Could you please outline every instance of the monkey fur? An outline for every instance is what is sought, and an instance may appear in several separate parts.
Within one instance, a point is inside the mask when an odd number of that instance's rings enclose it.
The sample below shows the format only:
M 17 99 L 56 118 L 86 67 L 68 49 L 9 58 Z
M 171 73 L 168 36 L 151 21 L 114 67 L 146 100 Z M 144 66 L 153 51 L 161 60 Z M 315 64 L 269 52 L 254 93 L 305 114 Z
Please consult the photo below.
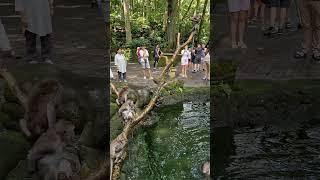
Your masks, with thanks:
M 121 91 L 119 92 L 119 96 L 116 100 L 116 101 L 119 106 L 123 104 L 127 101 L 127 98 L 129 90 L 128 86 L 124 86 L 126 87 L 123 87 Z
M 122 117 L 124 120 L 124 122 L 125 124 L 130 121 L 134 119 L 135 111 L 135 105 L 133 101 L 132 100 L 128 100 L 123 104 L 122 105 L 118 111 L 118 112 Z
M 76 148 L 73 147 L 72 141 L 74 137 L 74 126 L 71 122 L 60 120 L 54 128 L 50 128 L 47 132 L 43 134 L 35 144 L 33 148 L 29 151 L 28 158 L 29 164 L 35 165 L 36 169 L 34 169 L 34 176 L 41 179 L 64 180 L 77 180 L 79 179 L 78 175 L 80 170 L 80 163 Z M 59 140 L 54 143 L 44 144 L 47 142 L 54 139 Z M 52 146 L 51 149 L 49 149 L 50 145 Z M 39 151 L 40 148 L 43 151 Z M 39 159 L 36 162 L 35 159 Z
M 29 94 L 27 98 L 26 107 L 24 118 L 20 120 L 20 126 L 23 132 L 26 136 L 31 138 L 40 136 L 44 132 L 55 124 L 56 120 L 56 115 L 59 110 L 62 98 L 62 85 L 58 81 L 54 80 L 46 80 L 41 82 L 34 86 L 34 87 Z

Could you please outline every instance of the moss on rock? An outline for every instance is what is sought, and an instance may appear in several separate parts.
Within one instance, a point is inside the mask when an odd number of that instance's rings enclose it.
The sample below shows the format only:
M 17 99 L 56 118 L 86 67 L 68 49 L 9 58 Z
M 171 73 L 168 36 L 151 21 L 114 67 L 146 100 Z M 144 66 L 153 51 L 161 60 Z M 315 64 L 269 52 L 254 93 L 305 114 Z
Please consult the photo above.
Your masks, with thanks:
M 24 159 L 27 155 L 28 150 L 30 146 L 29 142 L 24 138 L 22 134 L 14 131 L 4 131 L 0 133 L 0 179 L 5 179 L 9 172 L 16 167 L 20 160 Z

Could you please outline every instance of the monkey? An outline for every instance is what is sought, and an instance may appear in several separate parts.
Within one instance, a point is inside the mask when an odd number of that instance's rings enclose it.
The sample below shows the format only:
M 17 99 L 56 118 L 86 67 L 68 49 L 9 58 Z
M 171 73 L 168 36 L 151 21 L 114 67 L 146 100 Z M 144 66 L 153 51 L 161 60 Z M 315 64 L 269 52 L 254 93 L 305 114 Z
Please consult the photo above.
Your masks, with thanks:
M 115 139 L 114 139 L 110 145 L 110 180 L 112 180 L 113 168 L 113 166 L 115 163 L 119 163 L 123 156 L 125 152 L 124 149 L 126 148 L 128 140 L 123 134 L 121 134 Z
M 132 100 L 128 100 L 123 104 L 122 105 L 118 111 L 118 112 L 122 117 L 124 119 L 124 123 L 128 123 L 127 122 L 132 120 L 134 119 L 135 111 L 135 105 L 133 101 Z
M 37 162 L 42 159 L 48 155 L 55 154 L 62 154 L 63 152 L 64 147 L 72 142 L 75 135 L 74 130 L 75 126 L 71 122 L 63 120 L 59 120 L 53 127 L 49 128 L 46 132 L 42 134 L 34 144 L 32 148 L 29 151 L 27 156 L 28 166 L 28 170 L 30 173 L 34 173 L 37 169 Z
M 204 175 L 206 178 L 206 179 L 210 180 L 210 161 L 206 161 L 201 167 L 201 170 Z
M 129 90 L 128 86 L 124 86 L 126 87 L 123 87 L 121 91 L 120 90 L 119 95 L 117 99 L 116 100 L 116 101 L 119 106 L 123 104 L 127 101 L 128 91 L 129 93 L 128 89 Z
M 37 137 L 39 136 L 56 123 L 56 115 L 58 111 L 62 111 L 60 106 L 62 99 L 62 85 L 58 81 L 54 80 L 44 80 L 39 83 L 33 87 L 26 100 L 25 107 L 25 113 L 24 118 L 20 120 L 20 127 L 23 133 L 29 138 Z

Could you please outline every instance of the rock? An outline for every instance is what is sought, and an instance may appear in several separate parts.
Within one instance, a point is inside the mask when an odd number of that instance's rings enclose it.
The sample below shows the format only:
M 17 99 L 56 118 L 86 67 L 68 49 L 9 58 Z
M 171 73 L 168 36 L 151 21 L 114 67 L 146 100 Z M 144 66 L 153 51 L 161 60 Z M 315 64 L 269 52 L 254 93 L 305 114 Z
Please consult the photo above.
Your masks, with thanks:
M 27 161 L 25 160 L 21 160 L 15 168 L 11 171 L 10 172 L 6 178 L 5 180 L 23 180 L 31 178 L 30 179 L 32 178 L 27 176 L 29 176 L 29 174 L 27 170 Z
M 17 121 L 17 122 L 24 117 L 24 111 L 23 107 L 19 104 L 8 102 L 3 104 L 0 110 L 3 112 L 4 112 L 9 115 L 9 116 L 12 122 L 13 121 Z
M 14 131 L 4 131 L 0 133 L 0 179 L 5 179 L 9 172 L 16 167 L 20 160 L 24 159 L 27 155 L 28 149 L 30 148 L 30 144 L 28 142 L 23 136 L 22 134 Z
M 86 177 L 93 172 L 98 169 L 103 162 L 105 158 L 105 157 L 104 153 L 98 150 L 84 146 L 81 146 L 80 149 L 80 157 L 82 161 L 82 165 L 80 173 L 81 173 L 81 179 L 85 178 Z
M 85 126 L 81 134 L 79 141 L 80 144 L 85 146 L 92 147 L 94 146 L 94 139 L 92 135 L 93 130 L 93 126 L 92 122 L 88 122 Z

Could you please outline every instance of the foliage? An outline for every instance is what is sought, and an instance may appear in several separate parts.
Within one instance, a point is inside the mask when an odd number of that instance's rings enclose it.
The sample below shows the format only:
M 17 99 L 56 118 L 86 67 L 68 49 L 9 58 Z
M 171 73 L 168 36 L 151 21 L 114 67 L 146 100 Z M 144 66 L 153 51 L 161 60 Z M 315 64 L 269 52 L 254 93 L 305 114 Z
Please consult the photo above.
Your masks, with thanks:
M 164 96 L 178 94 L 182 94 L 184 92 L 183 81 L 178 80 L 180 81 L 176 81 L 172 83 L 165 87 L 162 93 L 163 93 L 162 95 Z
M 129 0 L 130 21 L 131 25 L 132 41 L 127 43 L 126 40 L 125 21 L 123 9 L 123 1 L 115 0 L 111 0 L 111 12 L 110 19 L 112 31 L 111 50 L 114 53 L 118 47 L 123 47 L 131 49 L 130 57 L 128 57 L 131 61 L 136 62 L 135 51 L 138 46 L 144 45 L 149 48 L 150 58 L 153 50 L 156 44 L 160 44 L 161 48 L 164 49 L 167 47 L 166 32 L 165 32 L 167 8 L 168 8 L 167 0 L 160 1 L 156 0 Z M 178 5 L 177 22 L 176 27 L 177 31 L 181 33 L 181 42 L 183 42 L 187 39 L 192 28 L 191 17 L 195 14 L 201 15 L 205 0 L 179 0 Z M 208 43 L 210 21 L 209 18 L 209 4 L 207 7 L 207 12 L 203 20 L 203 25 L 200 39 L 201 43 Z

